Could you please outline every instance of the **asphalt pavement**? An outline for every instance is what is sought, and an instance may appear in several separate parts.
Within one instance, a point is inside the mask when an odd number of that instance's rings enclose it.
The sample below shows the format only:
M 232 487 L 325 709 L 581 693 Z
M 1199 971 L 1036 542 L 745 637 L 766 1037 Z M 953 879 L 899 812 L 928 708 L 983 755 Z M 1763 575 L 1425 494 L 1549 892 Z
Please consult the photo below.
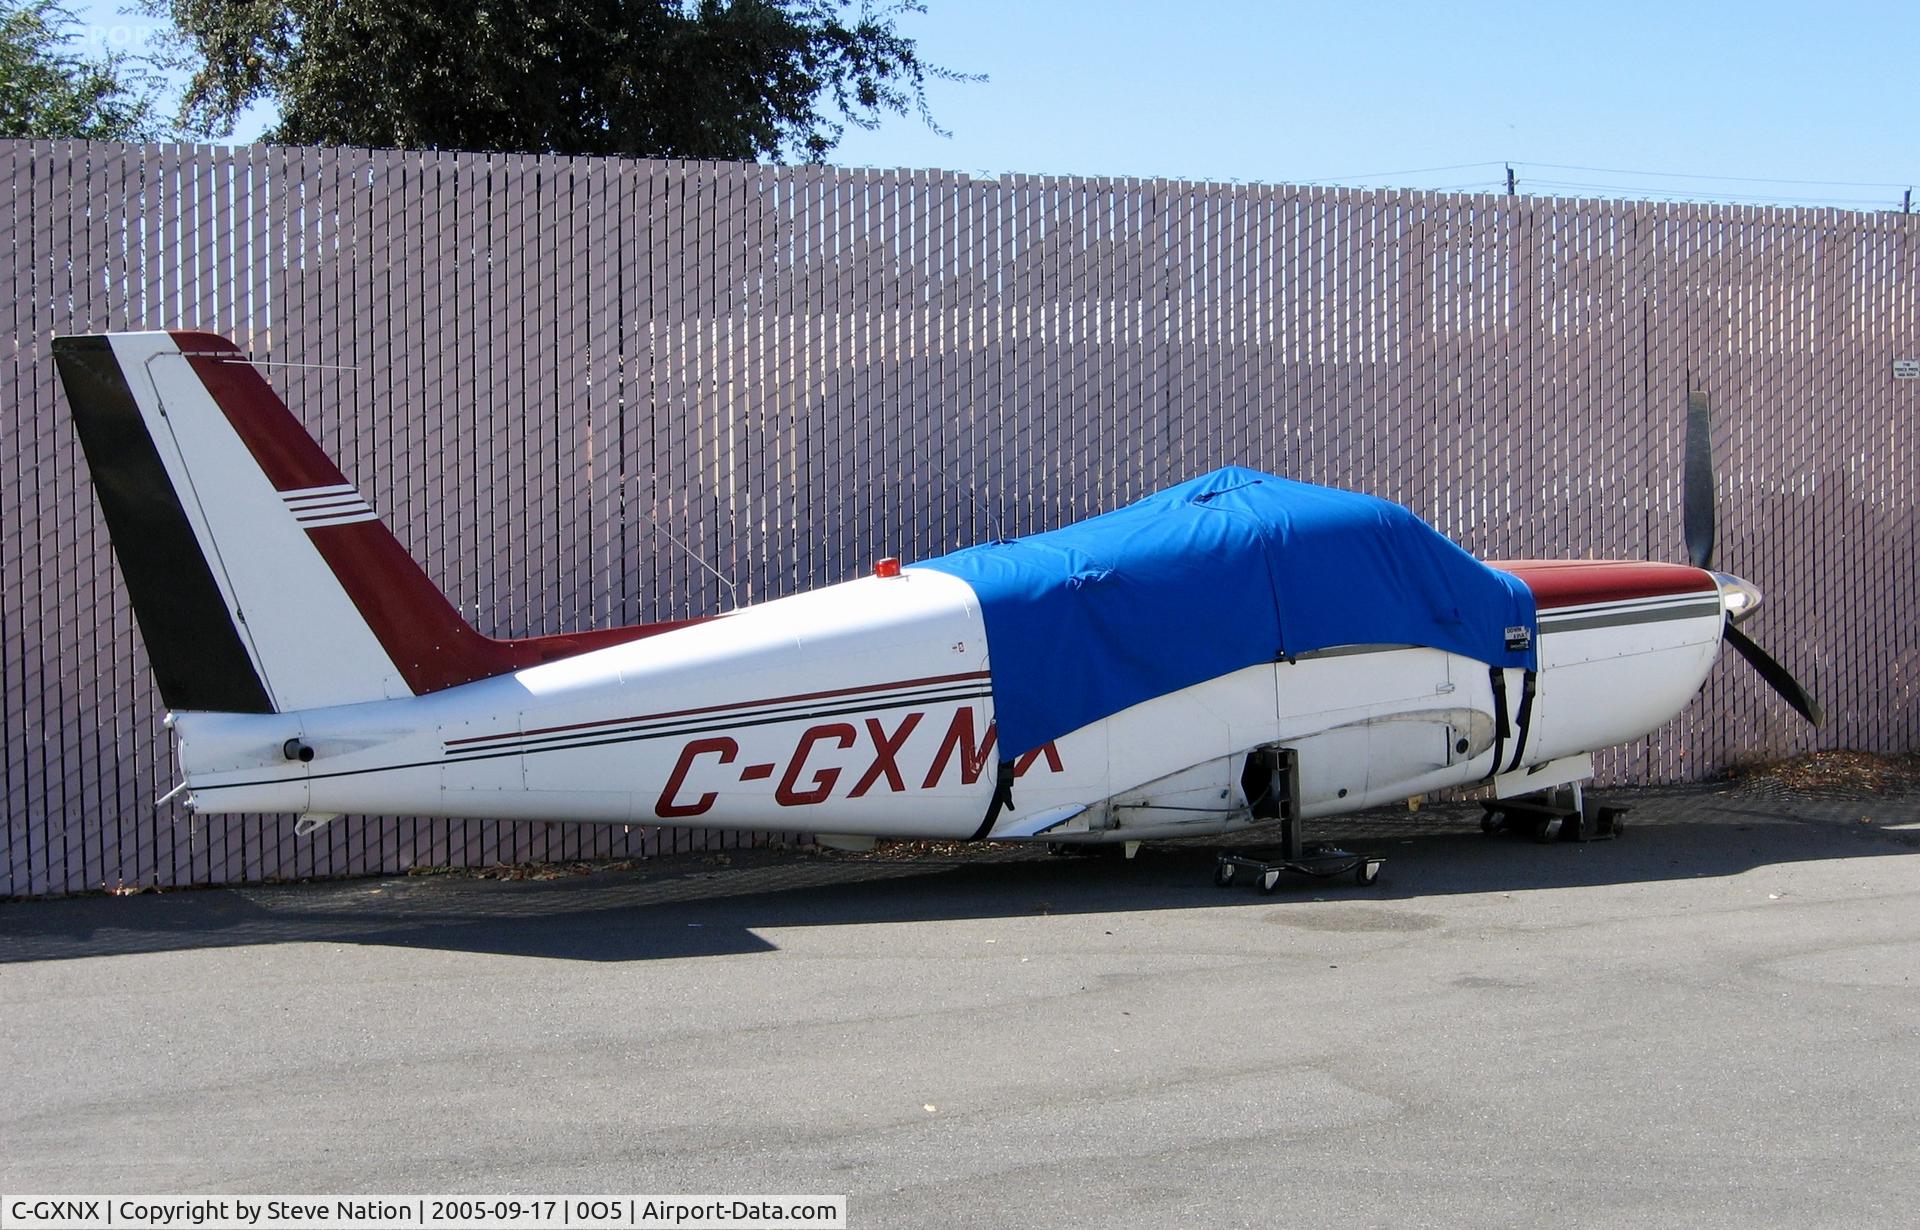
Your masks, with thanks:
M 1343 843 L 1389 857 L 1379 885 L 1288 881 L 1276 895 L 1213 885 L 1207 848 L 1150 845 L 1132 862 L 997 848 L 852 856 L 768 851 L 721 862 L 693 856 L 540 882 L 421 877 L 0 904 L 0 1192 L 848 1193 L 850 1226 L 1890 1225 L 1920 1206 L 1920 797 L 1818 797 L 1748 786 L 1638 793 L 1621 841 L 1547 845 L 1481 834 L 1464 808 L 1376 814 L 1331 830 Z

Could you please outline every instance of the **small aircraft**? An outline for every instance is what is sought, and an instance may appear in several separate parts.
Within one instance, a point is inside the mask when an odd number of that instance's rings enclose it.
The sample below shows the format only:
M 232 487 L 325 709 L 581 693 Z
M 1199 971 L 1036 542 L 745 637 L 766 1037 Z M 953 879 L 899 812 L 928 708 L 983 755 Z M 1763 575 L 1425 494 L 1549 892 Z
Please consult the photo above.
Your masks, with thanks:
M 515 639 L 490 639 L 467 624 L 232 341 L 205 332 L 163 331 L 56 338 L 53 351 L 178 748 L 186 806 L 202 813 L 296 813 L 302 834 L 344 813 L 804 830 L 845 845 L 886 837 L 1109 843 L 1228 833 L 1276 816 L 1290 824 L 1483 781 L 1514 808 L 1558 799 L 1557 817 L 1580 819 L 1594 750 L 1642 736 L 1680 712 L 1730 642 L 1802 716 L 1821 720 L 1807 691 L 1738 628 L 1761 604 L 1752 584 L 1711 569 L 1715 531 L 1706 399 L 1690 397 L 1684 509 L 1689 561 L 1478 561 L 1397 504 L 1241 468 L 1222 469 L 1079 524 L 912 564 L 882 558 L 870 576 L 700 619 Z M 1369 883 L 1379 864 L 1338 853 L 1333 863 Z M 1289 853 L 1313 862 L 1289 828 Z

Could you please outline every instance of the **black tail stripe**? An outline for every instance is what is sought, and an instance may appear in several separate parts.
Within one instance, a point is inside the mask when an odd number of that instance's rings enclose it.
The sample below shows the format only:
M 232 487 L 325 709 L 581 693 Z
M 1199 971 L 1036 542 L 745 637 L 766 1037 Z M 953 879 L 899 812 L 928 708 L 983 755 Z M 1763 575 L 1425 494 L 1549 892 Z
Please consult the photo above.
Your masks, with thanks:
M 170 709 L 260 713 L 274 712 L 269 695 L 253 664 L 106 337 L 84 336 L 54 339 L 53 352 L 112 543 L 163 701 Z

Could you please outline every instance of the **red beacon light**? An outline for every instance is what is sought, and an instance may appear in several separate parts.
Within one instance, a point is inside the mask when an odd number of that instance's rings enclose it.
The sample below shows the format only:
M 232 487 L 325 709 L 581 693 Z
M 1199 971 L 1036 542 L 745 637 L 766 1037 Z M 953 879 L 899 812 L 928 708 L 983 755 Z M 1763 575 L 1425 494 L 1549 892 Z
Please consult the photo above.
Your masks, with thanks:
M 881 578 L 895 578 L 902 575 L 902 566 L 900 560 L 895 557 L 884 557 L 877 561 L 873 571 L 875 576 Z

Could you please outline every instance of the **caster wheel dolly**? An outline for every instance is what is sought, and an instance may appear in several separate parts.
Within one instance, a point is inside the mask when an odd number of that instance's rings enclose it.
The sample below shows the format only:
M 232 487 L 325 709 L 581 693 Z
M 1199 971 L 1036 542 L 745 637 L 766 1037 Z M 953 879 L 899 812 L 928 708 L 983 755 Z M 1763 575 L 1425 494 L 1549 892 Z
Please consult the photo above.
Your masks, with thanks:
M 1526 834 L 1543 844 L 1562 840 L 1584 842 L 1617 838 L 1624 833 L 1626 806 L 1609 805 L 1585 796 L 1578 782 L 1571 785 L 1505 799 L 1483 800 L 1482 831 L 1491 836 L 1503 833 Z
M 1296 751 L 1291 748 L 1263 747 L 1250 753 L 1241 779 L 1254 818 L 1281 820 L 1282 848 L 1279 858 L 1266 858 L 1226 850 L 1217 855 L 1214 879 L 1216 886 L 1227 887 L 1239 882 L 1253 883 L 1263 895 L 1275 893 L 1282 875 L 1293 874 L 1322 879 L 1350 876 L 1361 886 L 1375 885 L 1385 860 L 1325 845 L 1306 845 L 1302 839 Z
M 1215 884 L 1224 888 L 1236 882 L 1251 882 L 1264 894 L 1274 893 L 1283 874 L 1293 874 L 1325 879 L 1351 875 L 1356 883 L 1362 886 L 1375 885 L 1385 859 L 1361 855 L 1327 846 L 1306 847 L 1300 857 L 1266 860 L 1234 852 L 1222 852 L 1216 860 Z

